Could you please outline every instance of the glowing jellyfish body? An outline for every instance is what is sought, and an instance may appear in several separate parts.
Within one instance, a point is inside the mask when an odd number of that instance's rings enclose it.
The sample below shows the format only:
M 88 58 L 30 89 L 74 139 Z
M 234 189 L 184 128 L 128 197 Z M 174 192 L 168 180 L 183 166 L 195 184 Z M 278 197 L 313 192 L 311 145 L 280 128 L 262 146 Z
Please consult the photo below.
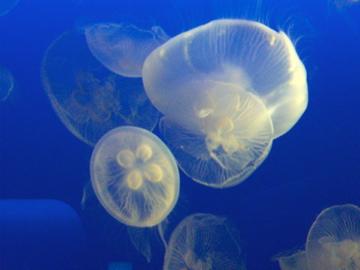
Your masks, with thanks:
M 321 212 L 311 227 L 308 234 L 306 246 L 306 250 L 309 269 L 324 270 L 356 270 L 360 269 L 360 208 L 353 205 L 342 205 L 328 208 Z
M 93 152 L 91 160 L 91 181 L 98 198 L 103 206 L 114 218 L 127 225 L 139 227 L 150 227 L 159 224 L 170 213 L 177 201 L 179 189 L 179 176 L 176 163 L 171 153 L 163 143 L 154 135 L 146 130 L 134 127 L 125 126 L 117 128 L 107 133 L 97 144 Z
M 225 269 L 230 270 L 245 270 L 246 268 L 243 260 L 242 253 L 235 231 L 226 220 L 227 219 L 208 214 L 194 214 L 187 217 L 176 227 L 171 236 L 166 250 L 163 269 L 166 270 L 221 270 Z
M 3 16 L 9 13 L 12 9 L 16 7 L 16 6 L 20 0 L 1 0 L 0 3 L 0 16 Z
M 9 96 L 13 90 L 15 84 L 13 76 L 10 72 L 10 71 L 2 67 L 0 67 L 0 101 L 5 101 Z
M 171 39 L 151 53 L 145 62 L 143 72 L 145 89 L 152 102 L 164 115 L 177 121 L 187 121 L 181 119 L 183 111 L 192 112 L 196 116 L 198 112 L 191 101 L 197 98 L 201 91 L 201 97 L 206 97 L 208 85 L 212 82 L 224 83 L 257 96 L 262 100 L 270 113 L 274 128 L 274 138 L 287 132 L 298 120 L 305 110 L 307 105 L 307 92 L 306 71 L 296 52 L 292 43 L 285 33 L 275 31 L 256 21 L 222 19 L 214 21 L 183 33 Z M 225 85 L 222 91 L 227 91 Z
M 107 131 L 122 125 L 133 125 L 152 130 L 158 122 L 159 115 L 156 109 L 152 106 L 145 93 L 143 87 L 142 80 L 137 78 L 125 78 L 111 72 L 95 59 L 89 50 L 83 33 L 77 32 L 69 32 L 62 35 L 50 45 L 45 55 L 42 66 L 42 75 L 44 87 L 57 114 L 66 127 L 79 139 L 93 146 Z
M 307 92 L 306 71 L 289 38 L 282 32 L 277 32 L 255 21 L 223 19 L 211 22 L 174 37 L 151 53 L 144 63 L 143 76 L 145 90 L 154 106 L 163 114 L 162 129 L 164 136 L 184 172 L 196 181 L 209 186 L 223 188 L 235 185 L 245 180 L 264 160 L 270 151 L 273 139 L 287 132 L 298 120 L 307 107 Z
M 102 63 L 113 72 L 126 77 L 141 77 L 143 64 L 147 56 L 156 48 L 163 44 L 169 38 L 160 27 L 156 26 L 153 27 L 149 30 L 144 30 L 132 25 L 127 25 L 111 23 L 99 23 L 86 28 L 85 33 L 88 45 L 94 56 Z

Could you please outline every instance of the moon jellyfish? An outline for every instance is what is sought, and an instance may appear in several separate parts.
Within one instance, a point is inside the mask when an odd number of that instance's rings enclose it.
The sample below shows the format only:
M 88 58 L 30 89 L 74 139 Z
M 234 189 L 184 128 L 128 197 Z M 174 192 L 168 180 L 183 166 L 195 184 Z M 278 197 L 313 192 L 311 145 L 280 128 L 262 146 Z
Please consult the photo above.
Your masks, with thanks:
M 108 131 L 121 125 L 133 125 L 151 130 L 156 126 L 159 116 L 157 110 L 152 106 L 145 93 L 141 79 L 135 78 L 125 78 L 111 72 L 93 57 L 87 46 L 84 34 L 79 32 L 69 32 L 62 35 L 50 45 L 43 60 L 42 69 L 42 76 L 44 87 L 57 114 L 63 123 L 75 136 L 89 145 L 93 145 Z
M 251 93 L 238 90 L 235 86 L 217 83 L 209 87 L 206 96 L 193 106 L 198 108 L 199 117 L 195 118 L 196 122 L 189 119 L 189 126 L 185 123 L 182 125 L 166 116 L 160 121 L 160 127 L 165 139 L 176 158 L 181 169 L 195 181 L 208 186 L 219 188 L 231 187 L 245 180 L 266 158 L 271 148 L 273 136 L 273 128 L 269 113 L 261 100 Z M 227 92 L 222 90 L 227 86 Z
M 307 261 L 306 252 L 304 251 L 299 251 L 289 256 L 284 256 L 277 258 L 281 270 L 311 270 L 308 268 Z
M 20 0 L 1 0 L 0 3 L 0 16 L 3 16 L 9 13 L 12 9 L 16 7 Z
M 13 76 L 10 72 L 10 71 L 2 67 L 0 67 L 0 101 L 5 101 L 9 96 L 13 90 L 15 84 Z
M 163 270 L 183 270 L 187 269 L 196 270 L 242 270 L 246 269 L 243 258 L 243 254 L 238 242 L 235 231 L 226 220 L 226 219 L 209 214 L 194 214 L 185 218 L 174 230 L 170 238 L 168 247 L 165 254 Z
M 127 77 L 141 77 L 143 64 L 147 56 L 156 48 L 163 44 L 169 38 L 159 26 L 154 26 L 149 30 L 144 30 L 132 25 L 109 23 L 100 23 L 89 26 L 85 30 L 86 40 L 93 55 L 105 66 L 115 73 Z
M 212 108 L 200 109 L 193 106 L 199 97 L 206 98 L 209 86 L 213 83 L 223 83 L 223 92 L 227 91 L 227 85 L 252 94 L 262 101 L 270 113 L 274 128 L 274 137 L 278 137 L 288 131 L 298 120 L 305 110 L 307 105 L 307 92 L 306 71 L 296 52 L 293 44 L 284 32 L 277 32 L 258 22 L 243 20 L 222 19 L 216 20 L 183 33 L 171 39 L 151 53 L 145 62 L 143 72 L 145 89 L 151 101 L 166 116 L 176 120 L 184 122 L 182 115 L 183 111 L 189 112 L 183 117 L 188 117 L 188 113 L 193 113 L 195 117 L 203 115 Z
M 127 126 L 114 129 L 103 136 L 96 145 L 91 158 L 90 171 L 92 184 L 96 194 L 100 202 L 107 211 L 111 215 L 119 221 L 127 225 L 138 227 L 151 227 L 160 223 L 171 211 L 177 202 L 179 190 L 179 175 L 175 159 L 163 142 L 151 133 L 143 129 Z
M 320 213 L 311 227 L 307 237 L 306 250 L 309 269 L 324 270 L 356 270 L 360 269 L 360 208 L 349 204 L 347 205 L 334 206 L 326 209 Z

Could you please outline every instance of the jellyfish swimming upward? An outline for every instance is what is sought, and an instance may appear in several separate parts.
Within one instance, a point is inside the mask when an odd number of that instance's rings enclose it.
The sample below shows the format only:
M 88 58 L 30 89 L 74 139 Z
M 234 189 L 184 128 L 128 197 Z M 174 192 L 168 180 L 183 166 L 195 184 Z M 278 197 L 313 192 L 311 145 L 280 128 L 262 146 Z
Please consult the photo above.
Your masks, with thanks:
M 95 147 L 92 155 L 90 168 L 92 185 L 98 198 L 103 206 L 114 218 L 127 225 L 138 227 L 151 227 L 160 223 L 171 211 L 177 202 L 179 190 L 179 175 L 175 159 L 171 153 L 161 140 L 151 133 L 141 128 L 127 126 L 123 126 L 112 130 L 103 136 Z
M 150 54 L 145 61 L 142 74 L 146 93 L 156 108 L 164 115 L 161 121 L 161 130 L 165 139 L 178 161 L 180 168 L 194 180 L 205 185 L 220 188 L 233 186 L 245 180 L 266 158 L 271 148 L 272 141 L 290 130 L 300 118 L 307 106 L 307 90 L 306 71 L 291 41 L 284 32 L 277 32 L 258 22 L 243 20 L 224 19 L 216 20 L 183 33 L 169 40 Z

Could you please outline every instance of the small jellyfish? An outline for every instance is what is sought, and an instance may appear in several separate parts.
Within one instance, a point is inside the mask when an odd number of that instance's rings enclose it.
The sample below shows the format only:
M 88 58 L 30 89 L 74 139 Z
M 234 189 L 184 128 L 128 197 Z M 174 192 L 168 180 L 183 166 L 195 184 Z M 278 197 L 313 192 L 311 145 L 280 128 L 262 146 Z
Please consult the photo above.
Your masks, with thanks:
M 307 92 L 306 71 L 289 38 L 282 32 L 277 32 L 255 21 L 224 19 L 214 21 L 181 34 L 171 39 L 151 53 L 144 63 L 143 76 L 145 90 L 152 103 L 164 116 L 162 123 L 162 132 L 179 163 L 181 169 L 194 180 L 208 186 L 224 188 L 235 185 L 245 180 L 266 158 L 271 148 L 272 140 L 287 132 L 298 120 L 307 107 Z
M 163 142 L 150 132 L 140 128 L 127 126 L 123 126 L 112 130 L 102 137 L 96 145 L 91 158 L 90 170 L 92 185 L 99 200 L 108 213 L 121 222 L 127 225 L 137 227 L 152 227 L 163 221 L 171 211 L 177 202 L 179 190 L 179 175 L 175 159 Z
M 99 23 L 89 26 L 85 30 L 86 39 L 91 52 L 102 64 L 115 73 L 127 77 L 141 77 L 143 64 L 147 56 L 156 48 L 163 44 L 169 38 L 159 26 L 154 26 L 149 30 L 144 30 L 132 25 L 109 23 Z
M 20 0 L 1 0 L 0 3 L 0 16 L 3 16 L 9 13 L 12 9 L 16 7 Z
M 345 205 L 334 206 L 326 209 L 321 212 L 312 225 L 309 231 L 306 244 L 306 251 L 309 269 L 324 270 L 356 270 L 360 269 L 360 208 L 354 205 L 347 204 Z
M 243 257 L 243 252 L 240 247 L 236 232 L 232 226 L 228 223 L 226 219 L 209 214 L 194 214 L 187 217 L 176 227 L 171 236 L 169 242 L 165 255 L 163 269 L 166 270 L 209 270 L 244 270 L 246 269 Z
M 308 268 L 307 261 L 306 252 L 302 250 L 303 251 L 298 251 L 288 256 L 282 256 L 277 258 L 277 260 L 279 264 L 281 270 L 311 270 Z
M 137 78 L 125 78 L 111 72 L 95 59 L 89 50 L 83 32 L 66 32 L 52 43 L 45 54 L 42 65 L 42 77 L 44 87 L 55 111 L 65 126 L 78 138 L 89 145 L 93 145 L 109 130 L 122 125 L 132 125 L 151 130 L 155 127 L 159 119 L 159 115 L 146 96 L 141 79 Z
M 14 88 L 15 83 L 14 80 L 13 76 L 10 72 L 10 71 L 5 68 L 1 67 L 0 68 L 0 101 L 5 101 L 10 95 Z

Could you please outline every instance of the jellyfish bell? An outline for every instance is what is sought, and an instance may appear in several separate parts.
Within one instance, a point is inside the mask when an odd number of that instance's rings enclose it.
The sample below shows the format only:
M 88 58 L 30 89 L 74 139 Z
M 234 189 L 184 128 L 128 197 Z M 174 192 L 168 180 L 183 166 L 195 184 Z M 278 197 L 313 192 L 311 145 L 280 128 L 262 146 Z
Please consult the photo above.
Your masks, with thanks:
M 160 122 L 160 130 L 166 142 L 176 158 L 181 169 L 195 181 L 205 185 L 217 188 L 226 188 L 239 184 L 252 174 L 265 159 L 270 151 L 273 138 L 273 128 L 271 119 L 267 109 L 261 99 L 249 92 L 237 89 L 235 86 L 217 82 L 211 90 L 207 91 L 207 95 L 202 99 L 193 99 L 200 102 L 194 103 L 195 111 L 187 113 L 180 110 L 174 119 L 165 115 Z
M 0 67 L 0 101 L 5 101 L 10 95 L 14 88 L 15 84 L 14 78 L 11 72 L 7 69 L 3 67 Z
M 102 137 L 94 149 L 91 160 L 90 168 L 92 185 L 98 198 L 105 209 L 115 218 L 126 225 L 138 227 L 151 227 L 156 225 L 163 221 L 171 211 L 177 202 L 179 190 L 179 175 L 176 163 L 171 153 L 165 145 L 154 135 L 146 130 L 135 127 L 123 126 L 112 130 Z
M 309 231 L 306 244 L 306 251 L 308 263 L 310 269 L 325 270 L 339 270 L 337 269 L 351 270 L 360 269 L 360 208 L 354 205 L 346 204 L 348 205 L 341 205 L 328 208 L 321 212 L 312 225 Z
M 194 214 L 187 217 L 176 227 L 171 235 L 165 255 L 163 269 L 166 270 L 178 270 L 189 269 L 200 270 L 207 269 L 218 270 L 222 269 L 237 270 L 246 270 L 242 251 L 239 245 L 238 237 L 234 229 L 226 219 L 209 214 Z
M 287 132 L 298 120 L 305 110 L 307 105 L 307 92 L 306 71 L 292 43 L 285 33 L 275 31 L 260 23 L 246 20 L 223 19 L 216 20 L 183 33 L 171 39 L 153 51 L 146 60 L 143 67 L 143 77 L 146 93 L 157 109 L 169 118 L 176 119 L 179 111 L 194 111 L 193 102 L 187 102 L 188 100 L 206 96 L 210 84 L 219 82 L 234 85 L 242 91 L 246 91 L 261 99 L 270 113 L 274 131 L 274 138 L 278 137 Z M 224 92 L 228 89 L 224 88 Z
M 69 131 L 82 141 L 93 146 L 106 132 L 121 125 L 133 125 L 152 130 L 158 122 L 159 115 L 146 96 L 141 79 L 137 78 L 125 78 L 111 72 L 95 59 L 89 50 L 83 32 L 75 31 L 64 33 L 51 44 L 45 54 L 42 64 L 42 80 L 46 92 L 56 113 Z
M 126 24 L 106 23 L 99 23 L 85 27 L 85 32 L 87 43 L 92 53 L 102 64 L 115 73 L 127 77 L 141 77 L 143 64 L 147 56 L 155 49 L 167 41 L 168 37 L 161 27 L 157 26 L 153 26 L 150 30 L 141 29 L 133 25 Z

